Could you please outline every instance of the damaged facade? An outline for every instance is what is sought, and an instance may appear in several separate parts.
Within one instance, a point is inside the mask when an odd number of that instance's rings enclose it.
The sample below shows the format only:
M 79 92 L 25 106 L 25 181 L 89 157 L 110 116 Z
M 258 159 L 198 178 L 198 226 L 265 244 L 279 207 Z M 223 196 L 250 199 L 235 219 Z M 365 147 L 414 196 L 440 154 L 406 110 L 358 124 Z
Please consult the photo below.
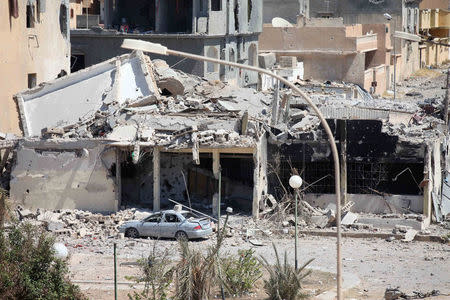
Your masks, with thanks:
M 450 53 L 448 45 L 449 44 L 450 22 L 449 2 L 445 0 L 425 0 L 420 3 L 420 34 L 430 42 L 426 43 L 422 43 L 420 46 L 420 59 L 422 67 L 429 66 L 438 66 L 450 59 Z
M 415 41 L 392 37 L 395 31 L 403 32 L 415 35 L 419 33 L 419 5 L 422 0 L 380 1 L 356 0 L 302 0 L 298 1 L 291 1 L 288 3 L 292 11 L 296 11 L 298 15 L 308 18 L 321 18 L 323 19 L 342 18 L 345 25 L 364 24 L 380 24 L 389 23 L 391 31 L 390 30 L 392 41 L 396 43 L 397 69 L 397 75 L 396 82 L 400 81 L 410 76 L 420 68 L 420 60 L 419 43 Z M 390 68 L 388 77 L 392 84 L 394 81 L 393 68 Z M 387 21 L 383 14 L 388 13 L 392 16 L 392 20 Z M 394 53 L 391 51 L 390 63 L 387 65 L 393 65 L 394 61 L 393 57 Z M 279 1 L 266 0 L 265 2 L 269 2 L 274 3 Z M 272 15 L 272 17 L 285 17 L 282 15 Z M 287 16 L 292 16 L 292 13 Z
M 317 118 L 301 98 L 284 89 L 274 93 L 257 92 L 253 89 L 239 88 L 217 81 L 210 81 L 172 69 L 162 60 L 151 60 L 139 52 L 133 52 L 48 83 L 39 89 L 28 90 L 16 96 L 26 137 L 19 143 L 10 182 L 12 200 L 26 207 L 55 209 L 69 208 L 86 209 L 99 212 L 114 211 L 124 207 L 146 207 L 155 210 L 171 206 L 170 199 L 201 209 L 218 212 L 218 183 L 221 179 L 221 203 L 239 211 L 252 213 L 255 217 L 269 210 L 288 192 L 286 183 L 295 168 L 305 180 L 305 199 L 313 205 L 324 208 L 334 201 L 333 169 L 329 144 Z M 441 203 L 441 175 L 444 156 L 443 122 L 414 103 L 378 102 L 362 91 L 336 85 L 333 90 L 316 86 L 305 87 L 305 91 L 310 94 L 327 119 L 337 140 L 341 155 L 342 189 L 345 193 L 344 201 L 353 204 L 352 211 L 382 213 L 407 212 L 424 213 L 424 224 L 431 221 L 432 206 Z M 46 105 L 52 105 L 57 112 L 54 117 L 41 117 Z
M 52 80 L 70 72 L 70 63 L 69 0 L 52 1 L 38 0 L 9 0 L 0 2 L 0 44 L 0 88 L 2 92 L 0 96 L 0 132 L 20 133 L 19 120 L 16 105 L 13 99 L 13 95 L 27 88 L 31 88 L 43 82 Z
M 257 66 L 258 36 L 262 29 L 262 14 L 263 10 L 261 1 L 242 1 L 238 0 L 230 1 L 221 0 L 165 1 L 158 0 L 128 1 L 122 0 L 118 1 L 102 0 L 99 4 L 99 16 L 100 24 L 89 29 L 81 26 L 71 32 L 74 71 L 99 63 L 107 59 L 126 53 L 120 46 L 125 38 L 134 38 L 162 44 L 172 49 Z M 255 74 L 245 71 L 239 71 L 234 68 L 218 66 L 212 64 L 181 59 L 173 57 L 164 57 L 168 64 L 186 72 L 213 80 L 220 80 L 244 86 L 256 86 L 258 78 Z
M 328 19 L 299 17 L 297 25 L 279 26 L 274 18 L 274 24 L 265 24 L 259 40 L 260 48 L 260 53 L 274 53 L 281 68 L 274 70 L 281 73 L 297 67 L 297 61 L 302 64 L 302 76 L 293 80 L 300 79 L 327 81 L 342 81 L 356 84 L 375 95 L 383 95 L 390 86 L 389 73 L 391 67 L 390 62 L 391 43 L 389 24 L 368 24 L 344 25 L 341 18 L 332 18 Z M 287 66 L 284 61 L 296 61 Z

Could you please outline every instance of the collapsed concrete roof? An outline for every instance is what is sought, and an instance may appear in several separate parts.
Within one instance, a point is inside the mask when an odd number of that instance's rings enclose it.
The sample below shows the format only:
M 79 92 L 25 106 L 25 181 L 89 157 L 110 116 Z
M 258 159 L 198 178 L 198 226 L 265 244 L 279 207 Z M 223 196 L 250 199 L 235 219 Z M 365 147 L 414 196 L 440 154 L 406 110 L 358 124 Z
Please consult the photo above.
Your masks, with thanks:
M 168 149 L 190 149 L 224 147 L 252 148 L 264 132 L 270 132 L 270 142 L 287 143 L 291 140 L 300 139 L 302 133 L 315 132 L 314 137 L 319 138 L 324 135 L 318 134 L 319 121 L 303 99 L 286 90 L 274 94 L 270 92 L 258 92 L 253 89 L 236 87 L 219 81 L 210 81 L 172 69 L 162 60 L 151 60 L 140 52 L 126 54 L 16 95 L 26 137 L 62 138 L 67 140 L 80 139 L 96 139 L 118 146 L 132 146 L 138 143 L 142 146 L 158 146 Z M 428 140 L 437 138 L 443 134 L 439 127 L 442 122 L 430 114 L 423 113 L 423 108 L 416 103 L 396 102 L 383 99 L 374 99 L 357 86 L 343 83 L 328 83 L 304 82 L 302 87 L 328 119 L 369 120 L 383 121 L 383 131 L 391 135 L 397 135 L 409 143 L 423 143 Z M 273 99 L 279 95 L 281 99 L 274 105 Z
M 144 61 L 146 57 L 138 52 L 112 59 L 62 78 L 42 84 L 32 89 L 16 95 L 25 137 L 39 136 L 44 128 L 62 127 L 76 123 L 80 120 L 92 118 L 97 111 L 104 111 L 110 103 L 117 102 L 120 106 L 127 102 L 133 103 L 150 99 L 159 95 L 152 75 Z

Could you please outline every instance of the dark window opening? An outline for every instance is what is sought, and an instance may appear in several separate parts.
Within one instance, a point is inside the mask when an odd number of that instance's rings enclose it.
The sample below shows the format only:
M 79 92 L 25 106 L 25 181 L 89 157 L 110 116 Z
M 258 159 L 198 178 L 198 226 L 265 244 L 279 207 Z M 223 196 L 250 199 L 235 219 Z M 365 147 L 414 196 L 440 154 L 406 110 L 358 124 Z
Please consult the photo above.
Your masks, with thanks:
M 37 74 L 35 73 L 32 73 L 28 74 L 28 88 L 30 89 L 36 86 L 37 84 Z
M 27 5 L 26 8 L 26 17 L 27 15 L 26 22 L 26 27 L 29 28 L 34 28 L 35 26 L 35 7 L 32 5 Z
M 382 193 L 406 195 L 418 195 L 422 193 L 422 190 L 419 185 L 423 178 L 423 163 L 417 163 L 410 164 L 400 163 L 372 163 L 354 162 L 347 165 L 347 177 L 348 192 L 355 194 L 378 194 Z
M 74 9 L 70 9 L 70 18 L 73 19 L 74 17 Z
M 235 31 L 238 32 L 239 30 L 239 6 L 238 1 L 235 2 L 234 13 L 235 27 Z
M 241 212 L 247 213 L 252 211 L 253 188 L 253 179 L 254 167 L 253 156 L 249 154 L 222 154 L 220 160 L 222 178 L 221 197 L 222 209 L 228 206 L 230 206 Z M 218 192 L 218 180 L 214 177 L 213 170 L 213 160 L 211 154 L 201 154 L 200 159 L 200 165 L 192 165 L 189 170 L 188 182 L 191 199 L 195 199 L 196 204 L 211 205 L 214 194 Z
M 119 30 L 121 28 L 128 28 L 128 33 L 150 33 L 155 31 L 156 27 L 156 15 L 155 0 L 136 0 L 132 1 L 126 0 L 116 0 L 116 7 L 113 19 L 113 27 Z M 168 6 L 167 2 L 179 2 L 177 1 L 160 1 L 159 13 L 161 16 L 161 22 L 169 23 L 168 19 L 164 15 Z
M 71 56 L 71 73 L 72 73 L 76 72 L 85 68 L 85 55 L 83 54 L 76 54 Z
M 167 22 L 166 27 L 168 33 L 187 33 L 192 32 L 192 22 L 193 0 L 180 0 L 176 1 L 166 1 L 167 9 L 167 19 L 166 17 Z
M 68 23 L 67 16 L 67 6 L 66 6 L 62 4 L 60 7 L 59 19 L 60 29 L 61 32 L 66 39 L 67 37 L 68 30 L 68 26 L 67 21 Z
M 211 0 L 211 10 L 214 11 L 221 11 L 222 9 L 222 3 L 221 5 L 222 0 Z
M 11 17 L 17 18 L 19 17 L 18 0 L 9 0 L 9 4 L 10 14 Z
M 152 208 L 153 204 L 153 164 L 152 157 L 148 152 L 141 153 L 142 157 L 137 164 L 134 164 L 132 160 L 131 151 L 123 151 L 121 154 L 121 169 L 120 173 L 121 179 L 121 205 L 127 207 L 141 207 Z
M 249 23 L 251 19 L 252 7 L 252 0 L 248 0 L 248 8 L 247 12 L 248 16 L 248 21 Z
M 370 69 L 368 68 L 374 67 L 373 63 L 375 55 L 375 51 L 365 52 L 365 70 Z
M 277 199 L 281 199 L 284 195 L 284 190 L 281 185 L 288 189 L 290 188 L 286 184 L 293 173 L 293 169 L 296 169 L 304 181 L 303 188 L 305 188 L 305 193 L 330 194 L 335 193 L 334 178 L 334 170 L 333 163 L 327 157 L 320 157 L 321 161 L 310 161 L 315 155 L 317 160 L 321 152 L 325 156 L 328 148 L 322 148 L 318 145 L 313 146 L 306 144 L 291 144 L 293 145 L 279 147 L 274 145 L 269 146 L 268 163 L 268 169 L 269 193 L 273 194 Z M 362 161 L 355 161 L 352 157 L 348 157 L 347 166 L 347 190 L 349 194 L 366 194 L 381 195 L 385 194 L 400 195 L 419 195 L 423 194 L 423 190 L 419 186 L 423 179 L 424 166 L 420 161 L 409 163 L 390 161 L 373 157 L 367 157 Z

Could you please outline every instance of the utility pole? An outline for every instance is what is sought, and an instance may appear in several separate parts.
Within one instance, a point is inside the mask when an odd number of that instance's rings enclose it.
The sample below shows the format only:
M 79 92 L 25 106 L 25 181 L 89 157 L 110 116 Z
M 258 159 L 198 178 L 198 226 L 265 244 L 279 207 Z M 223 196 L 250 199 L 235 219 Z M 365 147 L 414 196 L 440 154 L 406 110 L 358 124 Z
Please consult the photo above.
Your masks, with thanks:
M 447 70 L 446 90 L 446 93 L 444 101 L 444 119 L 446 127 L 445 128 L 447 134 L 449 129 L 448 126 L 448 109 L 449 103 L 450 89 L 449 85 L 450 81 L 450 66 Z

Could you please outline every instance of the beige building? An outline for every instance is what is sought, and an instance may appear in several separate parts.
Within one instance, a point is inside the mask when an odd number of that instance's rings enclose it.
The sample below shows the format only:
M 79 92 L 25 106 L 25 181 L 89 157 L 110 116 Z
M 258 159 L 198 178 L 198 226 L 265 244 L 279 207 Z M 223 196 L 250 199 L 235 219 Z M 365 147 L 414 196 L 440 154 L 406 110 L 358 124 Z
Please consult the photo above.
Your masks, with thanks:
M 15 0 L 7 1 L 0 1 L 0 124 L 0 131 L 4 132 L 21 133 L 19 126 L 19 119 L 16 104 L 12 96 L 21 91 L 70 72 L 70 59 L 69 0 L 56 0 L 52 1 L 38 0 Z
M 425 43 L 420 46 L 421 53 L 421 66 L 437 66 L 449 60 L 449 48 L 446 46 L 438 44 L 449 44 L 450 16 L 448 0 L 423 0 L 420 5 L 420 32 L 422 36 L 427 38 L 431 43 Z
M 318 18 L 306 19 L 300 18 L 297 25 L 290 27 L 275 27 L 269 24 L 265 24 L 259 40 L 260 52 L 272 52 L 276 54 L 279 60 L 281 56 L 296 56 L 299 62 L 303 62 L 304 72 L 304 79 L 343 81 L 357 84 L 374 94 L 382 95 L 389 86 L 389 78 L 390 64 L 389 55 L 391 50 L 390 29 L 389 24 L 366 24 L 344 25 L 341 18 L 327 19 Z

